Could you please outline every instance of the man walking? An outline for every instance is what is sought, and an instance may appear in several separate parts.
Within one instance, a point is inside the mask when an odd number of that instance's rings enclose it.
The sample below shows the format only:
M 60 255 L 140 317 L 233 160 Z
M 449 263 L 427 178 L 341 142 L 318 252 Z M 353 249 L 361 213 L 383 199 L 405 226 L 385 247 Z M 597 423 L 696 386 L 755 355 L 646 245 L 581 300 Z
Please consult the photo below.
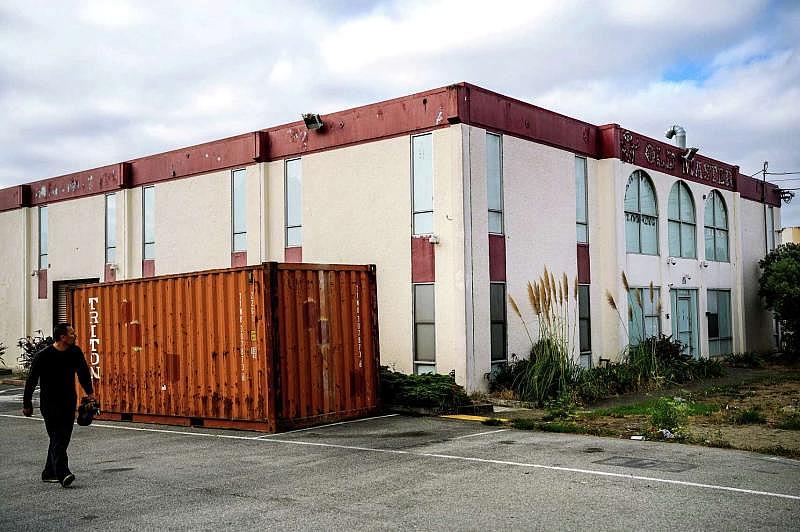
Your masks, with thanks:
M 71 485 L 75 478 L 68 468 L 67 448 L 69 444 L 75 418 L 77 399 L 75 380 L 76 373 L 83 389 L 89 397 L 94 398 L 90 373 L 82 351 L 75 345 L 76 337 L 74 328 L 69 323 L 61 323 L 54 328 L 54 343 L 38 353 L 32 363 L 23 396 L 23 414 L 29 417 L 33 414 L 32 395 L 38 382 L 40 386 L 40 408 L 50 440 L 46 464 L 42 474 L 42 482 L 59 482 L 65 488 Z

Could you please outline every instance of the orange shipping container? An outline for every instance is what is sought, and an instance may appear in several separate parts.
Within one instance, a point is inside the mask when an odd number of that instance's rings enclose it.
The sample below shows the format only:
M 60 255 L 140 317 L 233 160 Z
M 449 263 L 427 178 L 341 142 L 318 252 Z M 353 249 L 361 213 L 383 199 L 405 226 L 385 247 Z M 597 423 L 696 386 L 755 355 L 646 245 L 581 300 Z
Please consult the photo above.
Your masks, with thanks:
M 378 409 L 378 340 L 375 266 L 324 265 L 267 263 L 259 266 L 198 272 L 77 287 L 70 292 L 71 317 L 88 362 L 105 419 L 260 430 L 272 432 L 369 415 Z

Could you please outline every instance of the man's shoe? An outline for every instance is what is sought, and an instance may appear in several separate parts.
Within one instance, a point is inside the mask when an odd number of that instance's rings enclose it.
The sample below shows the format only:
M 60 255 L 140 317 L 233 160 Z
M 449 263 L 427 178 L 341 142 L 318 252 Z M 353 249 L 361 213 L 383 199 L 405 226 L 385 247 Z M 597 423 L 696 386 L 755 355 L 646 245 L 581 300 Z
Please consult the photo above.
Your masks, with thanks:
M 42 481 L 48 483 L 59 483 L 60 481 L 58 477 L 54 476 L 42 476 Z
M 75 478 L 74 474 L 70 473 L 65 476 L 61 481 L 61 485 L 65 488 L 69 487 L 73 482 L 74 482 Z

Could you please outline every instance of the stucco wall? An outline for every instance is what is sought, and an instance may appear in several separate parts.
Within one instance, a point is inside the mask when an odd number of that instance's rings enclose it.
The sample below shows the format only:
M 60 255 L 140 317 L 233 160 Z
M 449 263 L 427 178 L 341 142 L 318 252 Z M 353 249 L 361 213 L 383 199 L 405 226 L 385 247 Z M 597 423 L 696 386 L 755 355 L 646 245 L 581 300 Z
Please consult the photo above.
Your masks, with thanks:
M 741 232 L 741 251 L 744 261 L 742 278 L 744 289 L 743 305 L 746 341 L 746 349 L 762 351 L 769 350 L 774 347 L 772 314 L 764 310 L 762 299 L 758 295 L 760 272 L 758 261 L 766 255 L 765 209 L 763 205 L 752 201 L 741 200 L 739 207 L 742 221 Z M 779 209 L 773 209 L 776 213 L 775 227 L 779 227 Z
M 26 254 L 28 244 L 25 231 L 28 209 L 20 209 L 0 213 L 0 270 L 0 315 L 0 341 L 6 348 L 1 366 L 16 368 L 19 351 L 16 346 L 17 340 L 26 333 L 25 321 L 26 307 L 24 303 L 28 298 L 27 292 L 30 275 L 33 268 L 29 269 Z
M 382 364 L 392 364 L 397 370 L 408 372 L 412 370 L 412 357 L 411 223 L 410 142 L 407 136 L 313 154 L 302 157 L 302 190 L 303 262 L 377 264 L 379 322 Z M 283 202 L 283 167 L 270 163 L 270 191 Z M 270 221 L 277 222 L 279 211 L 282 242 L 283 208 L 275 209 L 276 201 L 271 201 Z M 437 300 L 437 320 L 439 316 L 439 304 Z
M 504 205 L 506 238 L 507 291 L 515 300 L 529 325 L 535 342 L 538 334 L 538 322 L 528 301 L 527 283 L 538 279 L 546 267 L 559 281 L 564 273 L 569 281 L 570 293 L 568 314 L 571 330 L 575 327 L 573 287 L 577 273 L 575 179 L 575 154 L 508 136 L 503 136 Z M 518 316 L 509 308 L 508 317 L 508 339 L 509 353 L 525 356 L 529 355 L 531 344 Z M 578 333 L 569 333 L 576 339 Z

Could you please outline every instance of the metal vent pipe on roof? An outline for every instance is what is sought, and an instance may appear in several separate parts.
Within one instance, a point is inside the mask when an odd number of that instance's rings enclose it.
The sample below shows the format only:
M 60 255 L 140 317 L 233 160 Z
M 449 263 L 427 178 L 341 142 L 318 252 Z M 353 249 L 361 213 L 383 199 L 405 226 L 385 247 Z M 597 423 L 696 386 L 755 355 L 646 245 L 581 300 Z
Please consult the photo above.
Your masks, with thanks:
M 666 138 L 671 139 L 676 136 L 676 143 L 678 147 L 682 148 L 686 148 L 686 131 L 682 126 L 678 125 L 674 125 L 669 129 L 665 133 Z

